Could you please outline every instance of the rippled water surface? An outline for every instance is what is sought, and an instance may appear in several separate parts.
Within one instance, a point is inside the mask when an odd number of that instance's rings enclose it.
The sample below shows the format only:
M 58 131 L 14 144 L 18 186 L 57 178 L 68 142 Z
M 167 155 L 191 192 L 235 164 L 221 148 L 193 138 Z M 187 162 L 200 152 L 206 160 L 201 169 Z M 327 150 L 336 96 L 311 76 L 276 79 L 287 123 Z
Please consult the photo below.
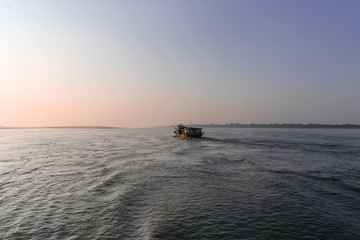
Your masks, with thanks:
M 0 129 L 0 239 L 360 239 L 360 130 L 317 129 L 205 129 L 204 138 L 187 140 L 172 137 L 173 128 L 154 128 L 150 129 Z

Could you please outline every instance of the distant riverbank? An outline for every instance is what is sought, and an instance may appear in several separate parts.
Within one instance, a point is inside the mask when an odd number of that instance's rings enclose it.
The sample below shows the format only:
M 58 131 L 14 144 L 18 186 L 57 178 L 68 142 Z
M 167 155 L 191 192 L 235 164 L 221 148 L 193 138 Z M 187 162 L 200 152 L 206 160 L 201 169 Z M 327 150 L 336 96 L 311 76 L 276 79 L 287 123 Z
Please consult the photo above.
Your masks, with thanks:
M 121 127 L 117 127 L 101 126 L 59 126 L 41 127 L 10 127 L 0 126 L 0 129 L 40 129 L 38 128 L 45 129 L 117 129 Z
M 307 124 L 296 124 L 288 123 L 280 124 L 276 123 L 270 124 L 253 124 L 255 123 L 249 124 L 231 123 L 229 124 L 199 124 L 191 125 L 191 126 L 207 128 L 213 127 L 216 128 L 326 128 L 337 129 L 335 128 L 342 129 L 360 129 L 360 125 L 354 124 L 311 124 L 313 123 Z

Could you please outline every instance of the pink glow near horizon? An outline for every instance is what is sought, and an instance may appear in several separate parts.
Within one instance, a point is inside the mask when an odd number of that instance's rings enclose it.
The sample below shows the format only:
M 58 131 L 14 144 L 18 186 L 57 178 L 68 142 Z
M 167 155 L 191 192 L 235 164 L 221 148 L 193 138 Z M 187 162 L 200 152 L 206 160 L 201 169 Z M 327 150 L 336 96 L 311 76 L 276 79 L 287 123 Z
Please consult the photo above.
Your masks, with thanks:
M 160 1 L 91 1 L 62 2 L 36 1 L 1 1 L 0 7 L 0 125 L 17 127 L 48 126 L 89 126 L 145 127 L 183 123 L 271 123 L 275 122 L 314 123 L 360 123 L 359 96 L 360 83 L 359 78 L 360 46 L 358 26 L 360 22 L 360 3 L 349 1 L 345 3 L 336 2 L 306 1 L 291 2 L 283 1 Z

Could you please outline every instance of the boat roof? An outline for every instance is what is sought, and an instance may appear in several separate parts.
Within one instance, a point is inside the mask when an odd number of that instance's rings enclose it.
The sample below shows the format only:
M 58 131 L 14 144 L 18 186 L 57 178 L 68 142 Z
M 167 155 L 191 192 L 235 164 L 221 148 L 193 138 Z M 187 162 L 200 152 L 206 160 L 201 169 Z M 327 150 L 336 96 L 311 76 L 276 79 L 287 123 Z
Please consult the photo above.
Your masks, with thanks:
M 177 127 L 188 128 L 197 129 L 201 129 L 203 128 L 196 127 L 192 127 L 184 126 L 183 124 L 179 124 L 178 126 L 177 124 Z

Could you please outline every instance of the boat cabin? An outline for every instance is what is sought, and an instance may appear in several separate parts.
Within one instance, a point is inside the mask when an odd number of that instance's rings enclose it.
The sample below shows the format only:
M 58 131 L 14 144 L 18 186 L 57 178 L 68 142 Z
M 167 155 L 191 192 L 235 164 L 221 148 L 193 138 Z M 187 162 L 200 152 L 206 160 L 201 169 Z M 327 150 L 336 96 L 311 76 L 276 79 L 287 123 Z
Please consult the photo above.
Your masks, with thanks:
M 180 137 L 187 138 L 191 137 L 200 138 L 204 133 L 202 130 L 202 128 L 188 127 L 185 126 L 181 124 L 179 124 L 179 125 L 175 127 L 175 131 L 174 132 L 176 137 Z

